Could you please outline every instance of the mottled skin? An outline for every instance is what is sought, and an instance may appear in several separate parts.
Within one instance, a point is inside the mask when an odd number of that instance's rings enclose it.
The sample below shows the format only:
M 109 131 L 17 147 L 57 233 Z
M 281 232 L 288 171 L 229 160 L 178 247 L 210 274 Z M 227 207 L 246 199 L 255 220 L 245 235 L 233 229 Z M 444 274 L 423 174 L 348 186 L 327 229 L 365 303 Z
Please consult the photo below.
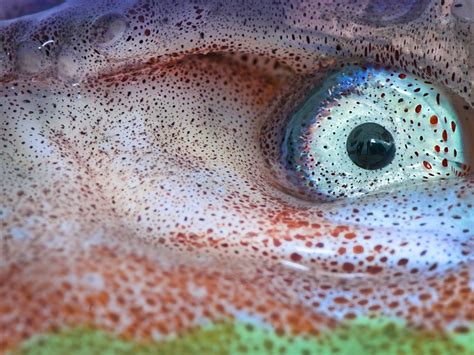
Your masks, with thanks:
M 412 6 L 408 0 L 380 7 L 379 1 L 231 1 L 70 1 L 46 12 L 0 22 L 0 338 L 0 351 L 63 353 L 80 350 L 142 353 L 257 352 L 317 353 L 338 351 L 472 352 L 474 309 L 473 277 L 474 205 L 474 179 L 470 175 L 441 180 L 413 181 L 359 197 L 322 203 L 301 198 L 275 169 L 282 125 L 323 71 L 345 60 L 390 65 L 397 74 L 416 75 L 453 91 L 464 103 L 458 107 L 464 117 L 473 118 L 472 26 L 468 16 L 462 21 L 452 15 L 450 1 L 422 1 Z M 465 124 L 465 153 L 471 151 L 472 124 Z

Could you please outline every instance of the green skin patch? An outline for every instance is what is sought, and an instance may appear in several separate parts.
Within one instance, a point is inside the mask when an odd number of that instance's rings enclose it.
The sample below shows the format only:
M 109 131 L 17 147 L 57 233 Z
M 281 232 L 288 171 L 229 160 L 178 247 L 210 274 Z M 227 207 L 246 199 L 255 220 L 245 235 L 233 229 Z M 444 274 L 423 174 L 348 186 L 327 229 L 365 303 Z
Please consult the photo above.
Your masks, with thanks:
M 140 342 L 125 340 L 103 330 L 80 327 L 64 329 L 57 333 L 37 335 L 19 345 L 11 354 L 96 354 L 232 354 L 246 352 L 253 354 L 335 354 L 398 354 L 402 353 L 415 354 L 427 353 L 446 354 L 472 354 L 474 350 L 474 334 L 472 330 L 465 334 L 451 334 L 443 336 L 439 334 L 407 329 L 401 324 L 388 321 L 363 319 L 351 322 L 318 336 L 298 336 L 278 335 L 272 330 L 238 322 L 223 323 L 195 329 L 177 338 L 154 342 Z

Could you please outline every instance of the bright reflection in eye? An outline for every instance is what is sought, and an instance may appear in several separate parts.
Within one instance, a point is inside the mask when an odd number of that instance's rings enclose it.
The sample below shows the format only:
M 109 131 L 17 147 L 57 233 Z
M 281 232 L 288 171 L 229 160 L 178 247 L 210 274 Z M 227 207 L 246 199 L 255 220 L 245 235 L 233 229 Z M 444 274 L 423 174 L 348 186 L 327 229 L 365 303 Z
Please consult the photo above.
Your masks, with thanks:
M 329 198 L 347 196 L 356 196 L 407 181 L 424 180 L 440 177 L 444 178 L 465 175 L 469 170 L 463 146 L 463 136 L 462 121 L 449 95 L 442 89 L 431 83 L 405 73 L 380 68 L 349 65 L 327 75 L 317 87 L 292 115 L 286 127 L 281 148 L 281 162 L 288 171 L 293 182 L 309 196 Z

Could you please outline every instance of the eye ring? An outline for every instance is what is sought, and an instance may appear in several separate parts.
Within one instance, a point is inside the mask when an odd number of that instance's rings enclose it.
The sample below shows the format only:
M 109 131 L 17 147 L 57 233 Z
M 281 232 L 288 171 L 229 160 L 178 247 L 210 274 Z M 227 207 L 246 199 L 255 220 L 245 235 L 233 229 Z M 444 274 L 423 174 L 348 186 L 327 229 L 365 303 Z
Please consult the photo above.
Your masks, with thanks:
M 296 87 L 293 104 L 286 102 L 281 105 L 282 110 L 277 116 L 273 131 L 267 127 L 263 134 L 269 138 L 264 142 L 266 146 L 278 145 L 276 150 L 267 147 L 264 154 L 275 159 L 270 163 L 272 170 L 272 180 L 286 192 L 309 201 L 329 202 L 339 198 L 356 197 L 384 190 L 389 190 L 408 181 L 414 183 L 436 179 L 453 178 L 467 175 L 470 171 L 468 155 L 464 142 L 468 142 L 470 134 L 463 128 L 469 125 L 459 105 L 460 98 L 443 88 L 423 79 L 396 69 L 361 63 L 338 61 L 331 66 L 314 74 L 313 78 L 307 80 L 312 86 L 303 90 Z M 370 159 L 354 152 L 351 157 L 348 141 L 350 134 L 359 126 L 371 123 L 380 128 L 378 144 L 373 145 L 380 151 Z M 435 126 L 432 116 L 439 117 Z

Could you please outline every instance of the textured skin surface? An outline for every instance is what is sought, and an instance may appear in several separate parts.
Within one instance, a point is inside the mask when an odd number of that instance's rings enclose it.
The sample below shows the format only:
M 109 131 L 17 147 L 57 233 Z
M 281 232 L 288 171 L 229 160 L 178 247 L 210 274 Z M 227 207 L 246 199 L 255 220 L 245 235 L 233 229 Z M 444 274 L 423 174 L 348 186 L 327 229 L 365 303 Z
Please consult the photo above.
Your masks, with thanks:
M 459 111 L 472 122 L 473 89 L 471 21 L 452 14 L 452 1 L 403 1 L 384 6 L 382 1 L 226 1 L 70 1 L 41 13 L 0 22 L 0 351 L 63 353 L 73 350 L 89 352 L 106 348 L 113 352 L 223 352 L 231 351 L 309 353 L 340 351 L 472 352 L 474 309 L 473 277 L 474 205 L 474 180 L 471 175 L 398 184 L 357 197 L 329 202 L 308 201 L 293 190 L 276 167 L 284 122 L 326 70 L 342 60 L 391 65 L 396 73 L 427 80 L 455 94 Z M 472 157 L 472 123 L 457 127 L 463 130 L 466 164 Z M 443 147 L 452 148 L 453 142 L 440 134 Z M 416 130 L 416 123 L 406 121 L 407 129 Z

